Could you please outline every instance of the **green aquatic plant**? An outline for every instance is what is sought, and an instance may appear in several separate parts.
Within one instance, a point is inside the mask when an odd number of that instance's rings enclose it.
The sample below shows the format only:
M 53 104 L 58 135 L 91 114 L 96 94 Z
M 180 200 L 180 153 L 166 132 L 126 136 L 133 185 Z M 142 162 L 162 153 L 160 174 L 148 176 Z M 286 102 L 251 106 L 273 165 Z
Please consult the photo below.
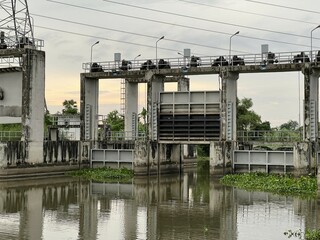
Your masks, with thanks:
M 106 167 L 101 167 L 103 168 L 97 168 L 83 169 L 71 172 L 70 175 L 72 176 L 81 177 L 85 179 L 90 180 L 102 182 L 106 182 L 106 181 L 110 182 L 115 181 L 126 182 L 132 179 L 133 175 L 133 170 L 127 169 L 128 168 L 114 169 Z
M 294 237 L 299 239 L 302 240 L 302 239 L 307 240 L 319 240 L 320 238 L 320 229 L 313 229 L 315 230 L 307 229 L 304 234 L 301 229 L 295 231 L 289 230 L 283 233 L 289 238 Z
M 306 197 L 317 197 L 317 179 L 312 176 L 302 176 L 298 178 L 288 175 L 273 174 L 259 173 L 245 173 L 243 174 L 232 174 L 226 175 L 220 179 L 220 182 L 225 185 L 233 186 L 245 189 L 251 191 L 261 191 L 270 192 L 283 195 L 288 195 Z

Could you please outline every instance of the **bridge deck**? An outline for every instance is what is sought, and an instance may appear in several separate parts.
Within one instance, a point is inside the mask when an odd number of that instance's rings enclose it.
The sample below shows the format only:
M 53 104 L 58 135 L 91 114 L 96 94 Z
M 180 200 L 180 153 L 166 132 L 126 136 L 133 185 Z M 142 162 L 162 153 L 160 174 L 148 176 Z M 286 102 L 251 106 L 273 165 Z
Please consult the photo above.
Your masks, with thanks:
M 258 54 L 237 56 L 238 61 L 235 60 L 227 61 L 228 57 L 226 56 L 219 56 L 203 57 L 194 64 L 192 64 L 197 66 L 190 66 L 190 58 L 167 58 L 163 60 L 170 65 L 170 68 L 161 68 L 160 64 L 158 70 L 151 60 L 151 65 L 145 65 L 148 60 L 130 61 L 130 63 L 123 68 L 122 63 L 113 61 L 105 62 L 98 62 L 93 72 L 90 71 L 91 63 L 84 63 L 83 68 L 86 72 L 81 74 L 87 78 L 111 79 L 118 78 L 124 78 L 134 82 L 140 82 L 142 83 L 146 81 L 144 78 L 146 71 L 150 70 L 154 72 L 154 74 L 160 74 L 169 77 L 188 75 L 198 75 L 219 74 L 223 71 L 231 71 L 241 73 L 281 72 L 300 71 L 305 67 L 315 67 L 320 68 L 320 51 L 314 51 L 311 63 L 309 56 L 300 52 L 295 52 L 277 53 L 271 58 L 262 54 Z M 170 80 L 175 81 L 175 77 Z M 150 69 L 145 69 L 150 67 Z

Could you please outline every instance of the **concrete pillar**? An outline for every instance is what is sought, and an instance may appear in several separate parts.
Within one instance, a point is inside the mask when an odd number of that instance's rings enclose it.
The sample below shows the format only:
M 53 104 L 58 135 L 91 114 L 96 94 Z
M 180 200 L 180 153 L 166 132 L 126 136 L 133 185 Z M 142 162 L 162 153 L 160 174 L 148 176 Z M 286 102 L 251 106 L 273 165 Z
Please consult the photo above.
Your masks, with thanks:
M 45 52 L 31 49 L 26 49 L 26 54 L 22 55 L 23 72 L 22 77 L 22 129 L 22 140 L 26 142 L 27 157 L 29 163 L 42 163 L 43 161 L 44 118 L 44 111 L 45 107 L 44 103 L 45 95 Z
M 2 143 L 4 144 L 0 144 L 0 168 L 4 168 L 7 167 L 7 163 L 6 150 L 6 144 Z
M 148 79 L 147 88 L 147 102 L 148 122 L 148 134 L 150 140 L 155 141 L 157 140 L 157 114 L 159 99 L 159 93 L 164 90 L 164 82 L 165 76 L 161 75 L 153 75 L 152 77 Z
M 159 170 L 161 174 L 164 174 L 175 173 L 180 171 L 181 163 L 181 145 L 179 144 L 159 144 L 159 155 L 158 157 L 160 162 L 159 163 Z
M 181 76 L 178 80 L 178 86 L 177 88 L 178 92 L 186 92 L 190 91 L 190 79 L 183 76 Z M 193 147 L 189 148 L 188 145 L 183 145 L 182 161 L 184 161 L 184 157 L 188 157 L 189 155 L 190 154 L 184 154 L 184 149 L 189 149 L 187 150 L 195 149 L 195 147 Z M 194 155 L 194 153 L 193 151 L 190 155 Z
M 190 87 L 190 79 L 183 76 L 179 78 L 178 81 L 178 85 L 177 89 L 180 93 L 180 91 L 183 92 L 189 91 Z
M 80 140 L 98 141 L 98 111 L 99 87 L 99 79 L 95 78 L 86 78 L 82 73 L 81 75 L 80 104 L 80 109 L 81 131 L 81 135 Z
M 297 153 L 301 156 L 308 156 L 308 166 L 305 166 L 304 158 L 300 158 L 297 165 L 295 168 L 299 169 L 299 172 L 306 173 L 309 167 L 309 172 L 316 172 L 318 145 L 318 135 L 319 107 L 319 82 L 320 70 L 311 67 L 307 67 L 302 70 L 304 77 L 304 111 L 303 118 L 304 116 L 303 125 L 303 139 L 305 143 L 298 144 L 298 149 Z M 299 148 L 299 145 L 305 145 L 309 147 Z M 296 156 L 299 157 L 299 155 Z
M 304 140 L 314 142 L 318 137 L 318 122 L 319 118 L 318 114 L 319 88 L 319 82 L 320 70 L 312 68 L 303 68 L 304 80 L 304 122 L 303 120 L 304 128 Z
M 215 175 L 223 175 L 227 173 L 230 173 L 232 169 L 232 155 L 233 147 L 232 149 L 233 144 L 232 142 L 228 142 L 225 141 L 221 142 L 210 142 L 210 174 Z
M 126 79 L 125 86 L 125 128 L 126 138 L 129 139 L 135 139 L 138 134 L 138 83 L 134 82 L 128 82 Z
M 237 103 L 237 81 L 239 77 L 239 73 L 235 72 L 225 71 L 220 74 L 222 81 L 222 97 L 221 101 L 222 107 L 221 105 L 222 110 L 221 117 L 222 124 L 221 125 L 221 139 L 229 141 L 236 141 L 237 139 L 236 111 Z

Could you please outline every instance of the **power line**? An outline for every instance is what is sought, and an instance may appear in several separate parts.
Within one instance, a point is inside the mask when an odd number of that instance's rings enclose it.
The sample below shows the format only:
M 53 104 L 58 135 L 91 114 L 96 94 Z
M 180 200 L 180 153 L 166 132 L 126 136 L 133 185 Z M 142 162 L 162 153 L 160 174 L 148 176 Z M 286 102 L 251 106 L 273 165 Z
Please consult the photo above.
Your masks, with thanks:
M 110 28 L 94 25 L 89 24 L 85 23 L 78 22 L 65 19 L 52 17 L 42 15 L 34 13 L 32 13 L 33 16 L 59 21 L 66 23 L 70 23 L 83 26 L 89 27 L 106 30 L 111 31 L 128 34 L 139 36 L 146 37 L 154 39 L 158 39 L 159 38 L 158 36 L 154 36 L 143 34 L 136 33 L 127 31 Z M 224 50 L 225 51 L 229 49 L 223 48 L 215 47 L 201 44 L 188 42 L 184 41 L 176 40 L 168 38 L 167 38 L 164 40 L 171 42 L 181 43 L 186 44 L 203 47 L 208 48 L 216 49 L 220 50 Z M 238 51 L 236 52 L 243 53 L 247 53 L 249 52 L 243 51 Z
M 216 23 L 224 25 L 239 27 L 248 29 L 253 30 L 262 31 L 266 32 L 279 34 L 292 36 L 306 38 L 310 39 L 310 36 L 300 35 L 299 34 L 287 33 L 260 28 L 230 23 L 223 22 L 214 20 L 197 17 L 182 14 L 174 13 L 157 9 L 148 8 L 135 5 L 128 4 L 124 3 L 117 2 L 110 0 L 104 0 L 102 1 L 109 2 L 115 4 L 141 9 L 155 12 L 160 13 L 177 16 L 187 18 L 192 19 L 209 22 Z
M 174 23 L 169 23 L 167 22 L 150 19 L 139 17 L 132 16 L 125 14 L 121 14 L 93 8 L 87 7 L 71 4 L 56 1 L 52 0 L 46 0 L 49 2 L 55 3 L 72 7 L 99 12 L 118 16 L 130 18 L 135 19 L 163 24 L 190 29 L 198 30 L 212 33 L 216 33 L 230 36 L 232 34 L 224 32 L 211 30 L 202 28 L 188 26 Z M 281 41 L 255 37 L 247 36 L 241 34 L 237 36 L 240 37 L 250 39 L 259 40 L 277 43 L 291 45 L 297 46 L 310 47 L 309 45 L 300 44 Z M 320 39 L 318 38 L 313 38 L 316 39 Z
M 214 6 L 216 5 L 202 3 L 189 1 L 187 0 L 177 0 L 179 1 L 196 5 L 204 6 L 214 8 L 219 9 L 236 12 L 241 13 L 249 14 L 252 15 L 259 16 L 276 19 L 285 20 L 295 22 L 310 24 L 315 25 L 319 24 L 319 23 L 300 20 L 289 18 L 282 17 L 270 15 L 258 13 L 246 11 L 229 8 L 218 6 Z
M 68 31 L 54 28 L 47 27 L 43 26 L 35 25 L 36 28 L 40 28 L 53 31 L 65 33 L 75 35 L 84 37 L 88 37 L 98 39 L 105 40 L 109 41 L 122 43 L 127 44 L 138 46 L 146 47 L 151 48 L 155 48 L 155 46 L 148 45 L 144 44 L 130 42 L 119 40 L 112 39 L 104 37 L 101 37 L 93 35 L 86 34 L 75 32 Z M 181 50 L 166 48 L 162 47 L 158 47 L 158 49 L 177 52 Z M 205 56 L 205 54 L 194 53 L 197 55 L 201 56 Z M 235 49 L 234 51 L 236 51 Z
M 260 4 L 272 6 L 277 7 L 283 8 L 290 9 L 298 11 L 301 11 L 311 13 L 320 14 L 320 12 L 318 11 L 310 10 L 299 8 L 292 7 L 281 5 L 269 3 L 257 1 L 251 0 L 244 0 L 246 1 L 255 3 Z

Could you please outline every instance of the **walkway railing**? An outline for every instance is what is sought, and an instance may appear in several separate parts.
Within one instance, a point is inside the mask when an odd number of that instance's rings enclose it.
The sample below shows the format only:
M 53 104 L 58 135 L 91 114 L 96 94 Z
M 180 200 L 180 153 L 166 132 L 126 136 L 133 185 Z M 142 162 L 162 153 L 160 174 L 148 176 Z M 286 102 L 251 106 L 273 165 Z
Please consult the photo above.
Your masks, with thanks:
M 174 58 L 162 58 L 163 65 L 159 61 L 159 68 L 168 68 L 169 66 L 173 69 L 182 68 L 187 68 L 191 66 L 204 67 L 245 65 L 262 66 L 270 64 L 288 64 L 295 63 L 316 62 L 320 62 L 320 52 L 317 50 L 311 52 L 314 59 L 310 59 L 310 52 L 286 52 L 274 53 L 270 52 L 265 54 L 260 53 L 256 54 L 234 55 L 229 62 L 229 56 L 224 55 L 216 56 L 207 56 L 197 57 L 196 60 L 192 60 L 192 57 Z M 85 72 L 105 72 L 128 71 L 137 70 L 156 69 L 156 59 L 140 59 L 138 60 L 125 60 L 125 65 L 120 61 L 111 61 L 95 62 L 93 66 L 91 62 L 83 63 L 82 67 Z M 93 68 L 91 69 L 91 64 Z
M 0 141 L 20 141 L 21 139 L 22 135 L 21 131 L 0 131 Z
M 136 134 L 134 132 L 130 131 L 120 132 L 110 131 L 105 134 L 104 139 L 108 141 L 117 141 L 134 140 L 141 140 L 146 138 L 146 136 L 145 132 L 140 132 Z
M 292 142 L 301 141 L 302 139 L 302 132 L 298 131 L 280 131 L 274 130 L 272 131 L 238 131 L 237 134 L 237 140 L 241 142 L 259 141 L 260 142 Z

